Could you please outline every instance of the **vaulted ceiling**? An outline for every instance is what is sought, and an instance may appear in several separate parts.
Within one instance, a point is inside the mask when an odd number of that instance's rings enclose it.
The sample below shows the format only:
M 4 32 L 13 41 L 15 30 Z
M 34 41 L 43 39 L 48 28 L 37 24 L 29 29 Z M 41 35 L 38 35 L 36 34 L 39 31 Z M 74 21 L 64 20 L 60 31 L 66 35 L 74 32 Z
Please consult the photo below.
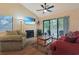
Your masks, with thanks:
M 43 13 L 42 11 L 35 11 L 43 8 L 39 5 L 44 4 L 42 3 L 23 3 L 22 5 L 26 8 L 28 9 L 39 17 L 49 15 L 55 13 L 60 13 L 66 11 L 75 9 L 79 8 L 79 3 L 48 3 L 48 5 L 54 5 L 54 8 L 50 9 L 54 12 L 48 12 L 44 14 Z

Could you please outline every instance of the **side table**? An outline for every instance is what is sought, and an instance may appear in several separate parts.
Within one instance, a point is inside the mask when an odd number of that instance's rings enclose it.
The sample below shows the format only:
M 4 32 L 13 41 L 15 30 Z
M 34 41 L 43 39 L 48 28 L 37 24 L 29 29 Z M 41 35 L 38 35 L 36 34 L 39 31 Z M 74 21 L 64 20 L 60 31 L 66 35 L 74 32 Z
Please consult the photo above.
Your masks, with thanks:
M 37 45 L 39 45 L 44 46 L 44 47 L 49 45 L 52 41 L 53 39 L 49 37 L 50 38 L 38 37 L 37 38 Z

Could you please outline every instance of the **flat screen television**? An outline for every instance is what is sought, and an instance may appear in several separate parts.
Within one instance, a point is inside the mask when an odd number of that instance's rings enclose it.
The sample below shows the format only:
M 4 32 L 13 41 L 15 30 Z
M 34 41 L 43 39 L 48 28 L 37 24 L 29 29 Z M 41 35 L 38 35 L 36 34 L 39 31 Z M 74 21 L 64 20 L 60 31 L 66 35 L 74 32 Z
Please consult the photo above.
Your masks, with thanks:
M 35 18 L 31 17 L 24 17 L 24 23 L 27 24 L 35 24 Z

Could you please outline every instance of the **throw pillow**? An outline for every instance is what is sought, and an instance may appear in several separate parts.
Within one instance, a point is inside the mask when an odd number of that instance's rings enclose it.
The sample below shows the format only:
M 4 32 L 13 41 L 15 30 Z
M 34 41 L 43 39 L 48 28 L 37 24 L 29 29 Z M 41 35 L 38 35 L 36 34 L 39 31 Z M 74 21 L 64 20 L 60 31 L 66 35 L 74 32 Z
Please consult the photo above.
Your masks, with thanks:
M 79 37 L 76 41 L 76 43 L 79 43 Z
M 76 43 L 76 38 L 71 37 L 73 38 L 66 37 L 65 41 L 72 43 Z

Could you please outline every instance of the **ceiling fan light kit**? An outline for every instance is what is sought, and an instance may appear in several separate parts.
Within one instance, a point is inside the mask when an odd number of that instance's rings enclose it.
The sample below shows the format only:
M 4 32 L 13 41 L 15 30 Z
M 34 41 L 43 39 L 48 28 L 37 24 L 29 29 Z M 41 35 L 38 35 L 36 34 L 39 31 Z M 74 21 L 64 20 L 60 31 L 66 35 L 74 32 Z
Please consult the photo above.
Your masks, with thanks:
M 44 10 L 44 12 L 47 12 L 47 10 Z

